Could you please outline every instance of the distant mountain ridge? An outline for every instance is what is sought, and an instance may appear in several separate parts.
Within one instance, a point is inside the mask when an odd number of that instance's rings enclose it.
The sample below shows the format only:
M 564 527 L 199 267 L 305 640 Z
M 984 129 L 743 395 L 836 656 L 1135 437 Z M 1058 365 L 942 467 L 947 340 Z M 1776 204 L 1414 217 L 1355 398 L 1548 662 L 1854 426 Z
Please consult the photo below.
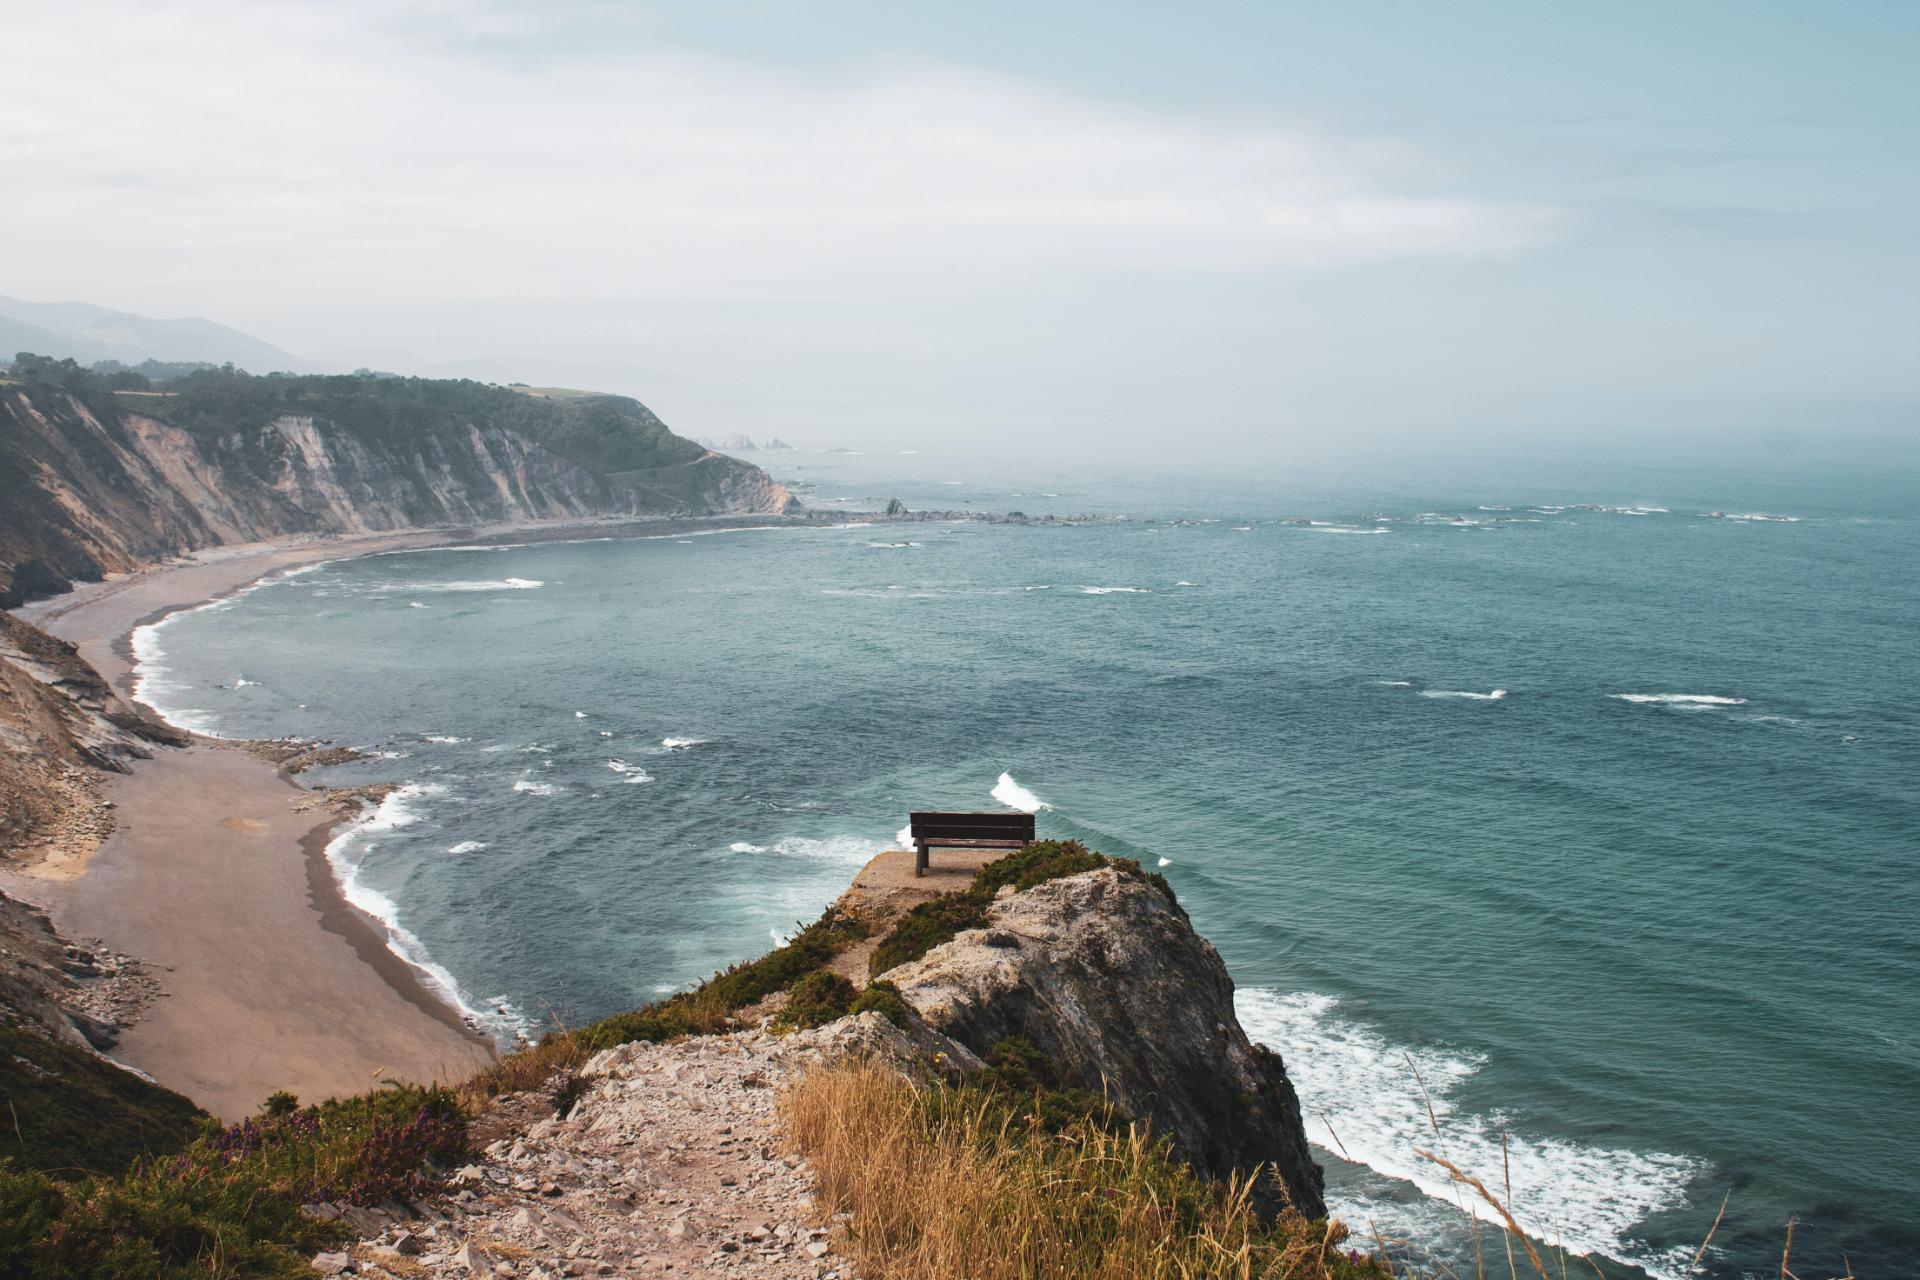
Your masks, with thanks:
M 71 580 L 90 580 L 203 548 L 304 533 L 335 534 L 608 517 L 688 517 L 798 513 L 800 502 L 760 468 L 674 435 L 644 404 L 619 396 L 540 397 L 485 383 L 362 375 L 257 377 L 233 370 L 207 369 L 149 388 L 141 378 L 103 377 L 71 362 L 28 357 L 0 385 L 0 608 L 58 592 Z
M 149 359 L 165 362 L 198 361 L 217 365 L 229 363 L 256 372 L 314 373 L 327 371 L 325 366 L 301 358 L 241 331 L 201 318 L 156 319 L 80 302 L 36 303 L 0 296 L 0 359 L 24 351 L 87 363 L 110 359 L 133 365 Z

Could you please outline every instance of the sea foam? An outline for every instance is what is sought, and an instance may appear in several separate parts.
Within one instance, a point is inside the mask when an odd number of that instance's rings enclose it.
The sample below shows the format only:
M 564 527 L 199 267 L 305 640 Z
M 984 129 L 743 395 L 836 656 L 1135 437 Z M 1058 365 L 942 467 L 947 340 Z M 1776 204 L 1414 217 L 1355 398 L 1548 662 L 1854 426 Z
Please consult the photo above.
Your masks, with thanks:
M 864 837 L 841 835 L 822 838 L 791 837 L 777 841 L 769 846 L 759 846 L 744 842 L 735 842 L 730 847 L 734 853 L 773 855 L 783 857 L 824 861 L 860 868 L 884 850 L 880 843 Z
M 1484 1057 L 1435 1048 L 1393 1044 L 1373 1028 L 1339 1015 L 1334 996 L 1243 987 L 1235 996 L 1236 1010 L 1249 1036 L 1282 1053 L 1290 1077 L 1309 1108 L 1305 1116 L 1312 1142 L 1386 1176 L 1414 1184 L 1427 1196 L 1451 1206 L 1462 1201 L 1444 1169 L 1416 1153 L 1431 1150 L 1504 1192 L 1504 1170 L 1510 1170 L 1514 1215 L 1536 1240 L 1563 1243 L 1572 1254 L 1598 1253 L 1643 1267 L 1656 1276 L 1677 1277 L 1686 1273 L 1686 1255 L 1655 1254 L 1633 1239 L 1637 1226 L 1654 1214 L 1686 1205 L 1686 1187 L 1706 1170 L 1702 1162 L 1682 1155 L 1611 1148 L 1514 1131 L 1500 1115 L 1466 1112 L 1451 1095 L 1487 1062 Z M 1335 1198 L 1330 1208 L 1356 1225 L 1369 1221 L 1388 1234 L 1400 1235 L 1397 1225 L 1380 1219 L 1381 1205 L 1371 1202 L 1361 1212 Z M 1409 1234 L 1425 1237 L 1427 1222 L 1408 1222 Z M 1491 1213 L 1481 1205 L 1476 1211 L 1484 1221 Z
M 543 581 L 513 577 L 499 580 L 463 580 L 375 585 L 367 589 L 367 594 L 376 595 L 444 593 L 465 593 L 539 589 L 545 585 Z
M 223 737 L 218 731 L 216 713 L 208 709 L 179 706 L 178 700 L 193 693 L 193 686 L 173 679 L 171 669 L 167 666 L 161 641 L 164 630 L 180 620 L 194 614 L 224 612 L 240 599 L 263 587 L 292 575 L 260 580 L 228 596 L 186 609 L 176 610 L 155 621 L 135 628 L 129 638 L 133 657 L 132 682 L 134 699 L 151 707 L 166 721 L 180 728 L 211 737 Z
M 1629 693 L 1610 695 L 1614 698 L 1632 703 L 1689 706 L 1722 706 L 1745 705 L 1749 699 L 1714 695 L 1668 694 L 1646 694 Z
M 447 792 L 438 785 L 409 783 L 388 794 L 379 805 L 340 831 L 326 846 L 325 856 L 346 901 L 379 922 L 384 929 L 388 948 L 418 973 L 424 985 L 460 1012 L 468 1022 L 492 1036 L 502 1048 L 530 1039 L 532 1024 L 504 1001 L 487 1001 L 492 1007 L 485 1011 L 470 1003 L 449 971 L 433 959 L 420 939 L 402 925 L 394 900 L 364 882 L 360 871 L 385 837 L 420 820 L 418 802 Z M 468 840 L 448 851 L 459 853 L 479 851 L 485 844 Z
M 1420 696 L 1431 698 L 1457 698 L 1473 700 L 1490 701 L 1503 700 L 1509 692 L 1504 689 L 1495 689 L 1488 693 L 1483 693 L 1472 691 L 1440 690 L 1422 690 Z
M 1017 782 L 1009 772 L 1003 772 L 990 792 L 990 797 L 1007 807 L 1029 813 L 1036 813 L 1044 809 L 1049 810 L 1053 807 L 1039 798 L 1032 792 Z

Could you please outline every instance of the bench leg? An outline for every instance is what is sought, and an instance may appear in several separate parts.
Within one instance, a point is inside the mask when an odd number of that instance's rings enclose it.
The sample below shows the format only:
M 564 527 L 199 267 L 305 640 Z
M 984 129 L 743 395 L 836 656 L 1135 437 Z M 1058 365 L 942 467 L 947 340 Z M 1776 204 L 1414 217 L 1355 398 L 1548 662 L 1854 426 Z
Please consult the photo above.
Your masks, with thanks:
M 916 842 L 916 851 L 915 874 L 916 878 L 924 876 L 929 864 L 928 847 L 925 843 Z

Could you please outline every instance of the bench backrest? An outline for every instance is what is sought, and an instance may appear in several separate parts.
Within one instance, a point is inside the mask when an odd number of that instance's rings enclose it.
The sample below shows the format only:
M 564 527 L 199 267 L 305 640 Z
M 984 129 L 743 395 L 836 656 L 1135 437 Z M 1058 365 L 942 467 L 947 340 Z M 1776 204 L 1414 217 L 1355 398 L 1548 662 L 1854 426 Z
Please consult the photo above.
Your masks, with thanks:
M 911 833 L 915 844 L 925 846 L 940 845 L 948 841 L 984 844 L 988 842 L 1005 842 L 1008 847 L 1019 847 L 1035 839 L 1035 817 L 1031 814 L 1012 812 L 958 812 L 918 811 L 911 813 Z

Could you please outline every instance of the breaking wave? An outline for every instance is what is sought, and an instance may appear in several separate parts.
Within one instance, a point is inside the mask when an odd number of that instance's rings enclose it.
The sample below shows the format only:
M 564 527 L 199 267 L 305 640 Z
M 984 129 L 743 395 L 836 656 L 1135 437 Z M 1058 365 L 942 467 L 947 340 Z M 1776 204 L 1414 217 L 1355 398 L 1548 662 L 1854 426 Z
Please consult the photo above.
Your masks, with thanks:
M 1610 695 L 1614 698 L 1632 703 L 1703 706 L 1721 706 L 1744 705 L 1749 701 L 1744 698 L 1710 695 L 1672 694 L 1639 694 L 1629 693 Z
M 823 838 L 791 837 L 777 841 L 769 846 L 759 846 L 744 842 L 735 842 L 730 847 L 732 852 L 746 854 L 762 854 L 832 862 L 855 867 L 863 866 L 885 849 L 880 843 L 868 838 L 842 835 Z
M 426 987 L 459 1012 L 467 1022 L 489 1035 L 503 1047 L 529 1039 L 533 1024 L 505 1002 L 488 1001 L 492 1008 L 484 1011 L 471 1004 L 450 972 L 434 960 L 420 939 L 402 925 L 394 900 L 363 882 L 360 870 L 385 836 L 420 820 L 414 802 L 446 792 L 443 786 L 410 783 L 389 793 L 378 805 L 329 841 L 324 853 L 345 901 L 380 923 L 385 933 L 387 947 L 417 973 Z M 486 846 L 470 840 L 448 850 L 454 853 L 474 852 Z
M 1471 691 L 1439 690 L 1422 690 L 1419 696 L 1431 698 L 1457 698 L 1486 701 L 1498 701 L 1507 697 L 1508 691 L 1504 689 L 1495 689 L 1487 693 Z
M 1446 1172 L 1416 1151 L 1432 1150 L 1496 1188 L 1510 1169 L 1513 1214 L 1536 1240 L 1562 1242 L 1574 1254 L 1598 1253 L 1645 1268 L 1658 1277 L 1678 1277 L 1686 1272 L 1687 1253 L 1655 1253 L 1633 1239 L 1635 1229 L 1650 1216 L 1686 1205 L 1688 1185 L 1706 1170 L 1703 1163 L 1687 1156 L 1604 1147 L 1513 1130 L 1500 1114 L 1467 1112 L 1451 1095 L 1486 1063 L 1486 1058 L 1442 1049 L 1394 1044 L 1367 1025 L 1337 1015 L 1338 1000 L 1318 993 L 1249 988 L 1235 993 L 1236 1010 L 1249 1036 L 1281 1052 L 1299 1095 L 1314 1104 L 1305 1117 L 1313 1142 L 1388 1177 L 1412 1183 L 1425 1195 L 1450 1206 L 1460 1202 Z M 1347 1220 L 1390 1230 L 1376 1201 L 1360 1212 L 1346 1206 Z M 1416 1238 L 1429 1234 L 1433 1221 L 1405 1224 Z M 1338 1217 L 1344 1211 L 1336 1196 L 1331 1206 Z
M 1028 813 L 1036 813 L 1043 809 L 1050 810 L 1052 806 L 1043 801 L 1032 792 L 1020 784 L 1007 772 L 1003 772 L 990 792 L 991 798 L 1008 807 Z
M 545 586 L 544 581 L 511 577 L 500 580 L 457 580 L 451 581 L 376 585 L 368 588 L 367 595 L 487 592 L 536 589 Z

